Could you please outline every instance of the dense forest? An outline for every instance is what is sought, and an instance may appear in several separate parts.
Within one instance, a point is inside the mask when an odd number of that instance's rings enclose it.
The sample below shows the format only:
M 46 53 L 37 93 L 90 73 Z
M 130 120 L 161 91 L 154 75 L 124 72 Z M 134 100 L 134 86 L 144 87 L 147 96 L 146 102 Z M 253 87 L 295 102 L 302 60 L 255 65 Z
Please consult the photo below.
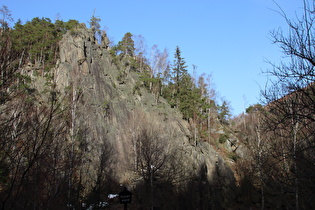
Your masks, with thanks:
M 290 57 L 290 62 L 277 65 L 270 62 L 271 69 L 264 72 L 274 78 L 262 93 L 262 103 L 253 105 L 247 108 L 245 113 L 231 118 L 228 102 L 218 103 L 211 75 L 196 75 L 197 67 L 193 66 L 191 75 L 178 45 L 171 59 L 168 50 L 160 51 L 156 45 L 151 48 L 149 54 L 142 36 L 136 36 L 128 31 L 119 43 L 113 43 L 108 39 L 105 31 L 100 30 L 100 18 L 93 15 L 89 21 L 90 29 L 94 35 L 96 45 L 104 47 L 108 53 L 110 63 L 119 70 L 115 78 L 119 85 L 127 82 L 130 72 L 135 73 L 138 79 L 132 89 L 132 93 L 139 98 L 146 92 L 153 96 L 155 102 L 149 106 L 162 107 L 164 99 L 171 109 L 178 110 L 192 135 L 188 137 L 193 147 L 210 146 L 221 156 L 233 172 L 235 179 L 234 188 L 227 190 L 221 178 L 210 184 L 205 177 L 206 167 L 201 167 L 198 177 L 189 176 L 181 166 L 177 153 L 168 156 L 163 153 L 168 140 L 162 133 L 168 133 L 167 125 L 149 127 L 154 116 L 153 112 L 151 118 L 137 113 L 138 118 L 132 120 L 147 128 L 139 131 L 139 135 L 130 137 L 134 140 L 135 156 L 134 167 L 135 179 L 144 181 L 133 189 L 137 189 L 131 208 L 140 209 L 156 209 L 152 193 L 165 199 L 158 208 L 165 209 L 315 209 L 315 181 L 315 146 L 314 131 L 315 127 L 314 46 L 314 8 L 305 4 L 303 16 L 296 19 L 289 19 L 284 12 L 280 10 L 290 29 L 289 35 L 279 30 L 271 32 L 273 42 L 278 45 L 285 55 Z M 63 21 L 58 19 L 53 23 L 50 19 L 37 17 L 25 23 L 18 21 L 11 28 L 12 18 L 8 8 L 4 5 L 1 9 L 0 54 L 0 203 L 2 209 L 87 209 L 81 205 L 83 201 L 100 209 L 111 208 L 104 199 L 120 185 L 109 168 L 112 152 L 109 144 L 104 144 L 98 148 L 101 152 L 93 175 L 85 168 L 93 162 L 86 137 L 89 133 L 77 125 L 76 120 L 78 114 L 75 110 L 84 92 L 81 88 L 74 89 L 76 82 L 71 83 L 62 92 L 57 87 L 55 71 L 60 61 L 60 42 L 67 33 L 76 38 L 86 26 L 75 20 Z M 103 100 L 102 111 L 106 119 L 112 114 L 110 101 Z M 124 125 L 125 130 L 132 129 L 129 125 Z M 77 60 L 80 65 L 87 60 Z M 181 188 L 184 182 L 187 192 Z M 97 177 L 90 183 L 91 177 Z M 168 201 L 167 197 L 175 198 Z

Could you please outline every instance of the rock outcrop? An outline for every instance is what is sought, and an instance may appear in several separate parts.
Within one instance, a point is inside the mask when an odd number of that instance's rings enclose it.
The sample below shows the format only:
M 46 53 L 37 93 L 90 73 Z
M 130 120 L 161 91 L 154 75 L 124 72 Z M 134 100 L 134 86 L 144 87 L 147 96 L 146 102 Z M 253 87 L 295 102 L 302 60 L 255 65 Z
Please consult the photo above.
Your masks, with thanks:
M 89 152 L 89 163 L 87 167 L 91 172 L 97 168 L 93 163 L 101 158 L 105 146 L 112 151 L 105 151 L 112 156 L 107 166 L 115 175 L 119 183 L 134 187 L 138 183 L 133 171 L 134 164 L 137 160 L 137 153 L 135 141 L 143 129 L 148 128 L 153 129 L 165 146 L 165 151 L 175 151 L 179 158 L 178 162 L 183 166 L 186 176 L 203 177 L 204 181 L 217 186 L 219 190 L 226 192 L 234 185 L 235 180 L 232 172 L 221 156 L 206 142 L 192 143 L 191 138 L 191 133 L 187 122 L 183 120 L 181 114 L 178 110 L 171 108 L 165 100 L 161 98 L 157 104 L 153 95 L 143 88 L 134 92 L 136 84 L 139 80 L 139 73 L 131 70 L 125 57 L 115 62 L 110 54 L 106 36 L 104 35 L 102 45 L 95 39 L 93 31 L 82 27 L 66 33 L 60 43 L 60 60 L 55 69 L 55 80 L 60 93 L 71 95 L 73 123 L 73 135 L 80 135 L 84 137 L 86 146 Z

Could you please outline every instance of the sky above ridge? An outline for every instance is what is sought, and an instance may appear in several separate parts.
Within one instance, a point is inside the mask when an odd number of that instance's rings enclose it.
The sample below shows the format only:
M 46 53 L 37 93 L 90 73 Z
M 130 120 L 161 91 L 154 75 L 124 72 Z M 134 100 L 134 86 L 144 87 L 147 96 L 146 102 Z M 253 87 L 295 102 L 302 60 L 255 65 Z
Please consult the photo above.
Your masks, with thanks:
M 188 70 L 192 74 L 193 65 L 197 66 L 197 74 L 212 74 L 212 80 L 218 93 L 217 102 L 221 103 L 222 99 L 230 102 L 232 114 L 237 115 L 243 112 L 246 107 L 253 104 L 259 103 L 260 90 L 264 88 L 268 78 L 262 72 L 272 67 L 265 61 L 269 60 L 274 63 L 279 63 L 283 56 L 278 46 L 272 44 L 270 32 L 281 28 L 286 32 L 287 26 L 284 20 L 276 10 L 279 10 L 277 3 L 291 19 L 302 10 L 302 1 L 298 0 L 163 0 L 92 0 L 88 1 L 78 0 L 56 0 L 52 1 L 34 0 L 0 0 L 0 5 L 6 5 L 11 12 L 15 22 L 20 18 L 23 23 L 36 17 L 49 17 L 53 22 L 58 18 L 64 21 L 74 19 L 87 24 L 93 13 L 101 19 L 101 29 L 106 29 L 109 37 L 117 43 L 127 31 L 135 35 L 142 35 L 145 39 L 149 50 L 155 43 L 161 51 L 167 47 L 170 56 L 169 60 L 173 62 L 173 56 L 176 46 L 179 46 L 188 66 Z

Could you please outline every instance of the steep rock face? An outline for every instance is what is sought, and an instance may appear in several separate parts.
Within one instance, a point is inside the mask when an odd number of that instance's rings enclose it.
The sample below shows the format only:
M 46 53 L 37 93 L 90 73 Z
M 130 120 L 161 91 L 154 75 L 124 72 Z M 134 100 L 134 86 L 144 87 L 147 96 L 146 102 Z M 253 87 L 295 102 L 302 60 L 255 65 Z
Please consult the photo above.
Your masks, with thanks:
M 139 73 L 131 70 L 125 57 L 115 63 L 110 55 L 107 41 L 104 35 L 102 44 L 98 44 L 92 31 L 83 27 L 67 33 L 63 38 L 60 44 L 60 61 L 55 70 L 55 80 L 60 93 L 70 92 L 72 104 L 73 129 L 72 134 L 84 136 L 86 146 L 90 153 L 88 168 L 92 171 L 96 168 L 92 163 L 99 159 L 105 145 L 111 149 L 110 153 L 112 161 L 108 162 L 108 166 L 116 175 L 116 179 L 121 183 L 129 185 L 135 185 L 132 169 L 137 157 L 134 140 L 144 127 L 150 124 L 160 137 L 166 136 L 166 150 L 176 151 L 185 170 L 185 174 L 200 177 L 201 170 L 209 183 L 216 183 L 224 188 L 234 185 L 234 177 L 232 172 L 219 154 L 207 142 L 200 142 L 196 145 L 190 141 L 192 135 L 188 128 L 188 123 L 183 120 L 178 110 L 171 108 L 165 100 L 161 99 L 157 104 L 153 95 L 140 87 L 140 91 L 134 91 L 136 83 L 139 79 Z

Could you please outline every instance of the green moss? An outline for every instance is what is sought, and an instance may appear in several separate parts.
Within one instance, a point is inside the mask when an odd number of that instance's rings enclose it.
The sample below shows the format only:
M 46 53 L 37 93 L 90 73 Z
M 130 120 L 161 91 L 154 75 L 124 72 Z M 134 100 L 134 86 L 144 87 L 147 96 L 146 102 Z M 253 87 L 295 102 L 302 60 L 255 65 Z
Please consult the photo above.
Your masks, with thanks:
M 70 35 L 73 36 L 77 36 L 81 33 L 75 28 L 71 28 L 73 29 L 70 29 Z
M 127 75 L 125 71 L 120 71 L 118 76 L 116 78 L 119 82 L 123 84 L 125 81 L 125 77 L 126 79 Z
M 133 88 L 133 92 L 132 90 L 133 94 L 137 94 L 141 95 L 140 89 L 141 83 L 138 81 L 137 81 Z
M 231 159 L 236 162 L 239 157 L 236 153 L 232 152 L 229 152 L 227 155 L 227 157 Z
M 227 139 L 229 139 L 229 134 L 222 134 L 219 139 L 219 143 L 223 144 L 226 143 Z

